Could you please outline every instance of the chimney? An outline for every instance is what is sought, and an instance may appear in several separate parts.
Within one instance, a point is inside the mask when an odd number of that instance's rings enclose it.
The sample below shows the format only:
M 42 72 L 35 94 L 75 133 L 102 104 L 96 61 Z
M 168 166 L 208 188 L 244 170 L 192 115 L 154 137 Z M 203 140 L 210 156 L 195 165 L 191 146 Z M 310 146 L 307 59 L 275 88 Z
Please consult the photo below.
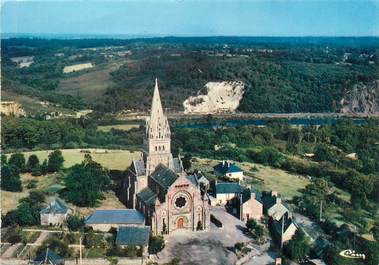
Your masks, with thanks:
M 281 204 L 282 202 L 282 201 L 280 197 L 276 197 L 276 204 Z
M 223 166 L 225 166 L 225 160 L 223 160 L 222 163 Z
M 278 192 L 276 191 L 271 191 L 271 196 L 279 197 L 278 196 Z
M 227 162 L 227 167 L 230 167 L 230 162 Z

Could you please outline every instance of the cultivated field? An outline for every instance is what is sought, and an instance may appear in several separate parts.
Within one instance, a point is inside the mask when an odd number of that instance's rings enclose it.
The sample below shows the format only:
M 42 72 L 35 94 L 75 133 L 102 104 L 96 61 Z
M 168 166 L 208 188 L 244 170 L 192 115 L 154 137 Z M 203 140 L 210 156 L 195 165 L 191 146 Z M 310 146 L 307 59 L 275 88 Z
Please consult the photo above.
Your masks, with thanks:
M 92 63 L 84 63 L 82 64 L 77 64 L 64 67 L 63 72 L 64 73 L 69 73 L 79 71 L 84 69 L 91 68 L 93 67 Z
M 85 153 L 84 150 L 90 154 L 93 160 L 99 163 L 103 166 L 109 169 L 114 169 L 123 170 L 127 168 L 131 164 L 132 160 L 140 156 L 140 152 L 136 151 L 136 152 L 125 150 L 94 149 L 62 149 L 62 154 L 65 160 L 64 163 L 64 167 L 70 167 L 74 165 L 83 161 Z M 32 154 L 36 154 L 41 162 L 49 157 L 47 156 L 54 150 L 45 150 L 41 151 L 36 151 L 24 152 L 26 160 Z
M 101 97 L 109 86 L 110 86 L 114 83 L 111 80 L 110 72 L 116 70 L 121 64 L 121 62 L 115 62 L 102 66 L 98 66 L 95 68 L 88 71 L 82 73 L 78 76 L 69 76 L 61 79 L 57 91 L 63 94 L 69 94 L 75 96 L 79 96 L 89 101 Z

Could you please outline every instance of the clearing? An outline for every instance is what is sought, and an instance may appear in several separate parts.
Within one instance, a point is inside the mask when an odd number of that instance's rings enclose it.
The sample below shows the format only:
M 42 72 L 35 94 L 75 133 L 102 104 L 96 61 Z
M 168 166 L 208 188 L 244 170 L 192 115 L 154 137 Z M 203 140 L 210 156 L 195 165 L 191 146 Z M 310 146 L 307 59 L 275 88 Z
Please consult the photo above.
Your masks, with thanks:
M 69 73 L 78 71 L 93 67 L 92 63 L 81 63 L 83 64 L 78 64 L 67 66 L 64 67 L 63 72 L 64 73 Z
M 136 124 L 126 124 L 108 125 L 102 125 L 97 127 L 97 128 L 99 131 L 108 132 L 112 129 L 115 129 L 119 130 L 128 131 L 134 128 L 140 128 L 138 127 L 142 124 L 138 123 L 134 123 Z

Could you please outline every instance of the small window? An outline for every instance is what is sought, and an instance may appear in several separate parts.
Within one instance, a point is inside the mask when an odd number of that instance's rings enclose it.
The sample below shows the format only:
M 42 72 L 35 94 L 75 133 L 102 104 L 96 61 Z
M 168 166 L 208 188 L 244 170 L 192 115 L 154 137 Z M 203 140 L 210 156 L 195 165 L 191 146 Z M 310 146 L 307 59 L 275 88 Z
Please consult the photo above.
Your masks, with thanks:
M 165 146 L 162 146 L 163 152 L 165 150 Z
M 155 147 L 155 151 L 159 150 L 158 149 L 156 145 Z

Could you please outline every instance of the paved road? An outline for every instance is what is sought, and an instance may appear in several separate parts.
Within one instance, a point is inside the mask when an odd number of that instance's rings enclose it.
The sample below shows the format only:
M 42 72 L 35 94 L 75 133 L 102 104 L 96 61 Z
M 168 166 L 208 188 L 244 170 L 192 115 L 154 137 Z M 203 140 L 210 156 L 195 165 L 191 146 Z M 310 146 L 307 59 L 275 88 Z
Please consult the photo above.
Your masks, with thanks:
M 22 245 L 23 245 L 22 243 L 18 243 L 16 244 L 15 244 L 11 246 L 5 251 L 1 257 L 2 259 L 5 258 L 10 258 L 12 257 L 14 252 Z

